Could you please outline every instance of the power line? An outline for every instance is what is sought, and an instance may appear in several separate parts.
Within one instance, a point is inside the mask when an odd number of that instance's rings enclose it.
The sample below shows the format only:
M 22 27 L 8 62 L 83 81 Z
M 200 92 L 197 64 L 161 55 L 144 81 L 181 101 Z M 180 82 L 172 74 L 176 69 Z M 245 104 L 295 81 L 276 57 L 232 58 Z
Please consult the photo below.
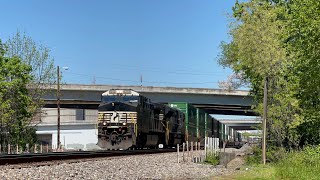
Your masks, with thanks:
M 199 69 L 197 70 L 193 69 L 195 70 L 190 69 L 189 71 L 184 69 L 182 71 L 181 69 L 179 70 L 169 71 L 165 69 L 162 69 L 158 67 L 142 66 L 127 65 L 117 64 L 108 64 L 108 67 L 113 66 L 117 68 L 119 70 L 133 70 L 142 71 L 157 72 L 170 74 L 179 75 L 185 75 L 204 76 L 212 76 L 223 75 L 229 72 L 220 71 L 204 72 L 202 72 L 204 71 Z M 197 73 L 197 71 L 201 71 L 201 73 Z M 192 67 L 194 67 L 193 65 Z
M 121 65 L 117 64 L 112 64 L 110 65 L 117 66 L 119 67 L 116 69 L 131 70 L 140 70 L 154 72 L 159 72 L 163 73 L 164 72 L 171 74 L 177 74 L 188 75 L 205 76 L 211 76 L 220 74 L 224 74 L 227 72 L 212 72 L 198 73 L 194 73 L 194 71 L 177 70 L 175 71 L 165 71 L 158 68 L 150 67 L 146 68 L 142 68 L 138 66 Z M 127 68 L 124 68 L 125 67 Z
M 142 81 L 145 83 L 162 84 L 216 84 L 220 82 L 178 82 L 162 81 Z M 112 78 L 97 76 L 87 74 L 83 74 L 75 73 L 68 72 L 68 74 L 71 74 L 80 76 L 93 77 L 93 76 L 98 79 L 110 80 L 121 81 L 129 82 L 140 83 L 140 81 L 136 80 L 130 80 L 124 79 Z

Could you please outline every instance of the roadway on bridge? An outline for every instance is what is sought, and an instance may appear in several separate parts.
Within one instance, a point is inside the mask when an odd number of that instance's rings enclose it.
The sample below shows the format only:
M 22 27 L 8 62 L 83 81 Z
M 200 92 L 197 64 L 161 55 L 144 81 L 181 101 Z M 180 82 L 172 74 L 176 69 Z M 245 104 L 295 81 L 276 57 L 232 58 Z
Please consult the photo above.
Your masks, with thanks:
M 72 108 L 81 108 L 96 109 L 99 105 L 102 93 L 110 89 L 132 89 L 140 93 L 149 98 L 154 102 L 164 103 L 173 102 L 188 102 L 199 108 L 203 109 L 211 114 L 239 115 L 252 116 L 258 115 L 250 109 L 253 104 L 253 97 L 249 96 L 249 91 L 228 91 L 219 89 L 197 88 L 186 88 L 164 87 L 142 86 L 129 86 L 107 85 L 72 85 L 61 85 L 61 107 Z M 46 107 L 56 107 L 56 90 L 54 85 L 51 90 L 43 97 L 46 102 Z

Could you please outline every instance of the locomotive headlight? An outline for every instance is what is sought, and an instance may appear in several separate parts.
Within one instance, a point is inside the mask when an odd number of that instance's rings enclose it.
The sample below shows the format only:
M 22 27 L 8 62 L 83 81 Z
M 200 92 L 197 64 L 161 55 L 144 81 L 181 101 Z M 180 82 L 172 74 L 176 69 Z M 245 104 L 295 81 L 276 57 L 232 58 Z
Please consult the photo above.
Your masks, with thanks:
M 127 124 L 124 122 L 123 125 L 124 126 Z
M 108 124 L 105 122 L 103 122 L 103 125 L 106 126 Z

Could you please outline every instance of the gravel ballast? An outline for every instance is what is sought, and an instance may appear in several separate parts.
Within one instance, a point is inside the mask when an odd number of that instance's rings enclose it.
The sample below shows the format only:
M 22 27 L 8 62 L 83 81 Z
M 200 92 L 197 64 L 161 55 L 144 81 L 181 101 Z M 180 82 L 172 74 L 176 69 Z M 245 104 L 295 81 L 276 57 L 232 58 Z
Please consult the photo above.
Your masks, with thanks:
M 211 177 L 224 175 L 232 173 L 234 169 L 216 168 L 211 165 L 199 163 L 185 162 L 177 163 L 177 153 L 165 153 L 159 154 L 140 155 L 111 158 L 101 158 L 84 162 L 53 164 L 55 165 L 35 167 L 34 166 L 17 169 L 13 169 L 2 165 L 0 172 L 0 179 L 76 179 L 199 179 L 207 177 Z

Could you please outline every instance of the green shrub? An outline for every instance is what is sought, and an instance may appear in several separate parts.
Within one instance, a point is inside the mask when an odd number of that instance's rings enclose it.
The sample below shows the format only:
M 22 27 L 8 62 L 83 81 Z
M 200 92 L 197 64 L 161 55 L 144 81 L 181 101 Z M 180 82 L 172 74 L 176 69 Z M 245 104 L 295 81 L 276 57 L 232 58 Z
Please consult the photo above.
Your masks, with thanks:
M 245 159 L 247 164 L 249 165 L 260 164 L 261 162 L 262 154 L 261 147 L 255 146 L 252 149 L 252 154 L 245 157 L 247 158 Z
M 281 160 L 287 156 L 287 152 L 284 148 L 271 146 L 272 147 L 268 147 L 266 154 L 267 163 L 268 162 L 275 163 Z M 257 146 L 256 146 L 252 148 L 253 153 L 251 154 L 253 155 L 248 155 L 246 158 L 246 163 L 250 165 L 259 164 L 261 164 L 262 160 L 262 151 L 261 147 Z
M 286 158 L 286 157 L 288 153 L 285 148 L 272 146 L 270 147 L 268 147 L 266 154 L 266 158 L 268 162 L 275 163 L 279 162 L 280 161 L 285 158 Z
M 219 163 L 219 155 L 214 153 L 208 153 L 204 162 L 207 163 L 211 164 L 212 165 L 218 165 Z

